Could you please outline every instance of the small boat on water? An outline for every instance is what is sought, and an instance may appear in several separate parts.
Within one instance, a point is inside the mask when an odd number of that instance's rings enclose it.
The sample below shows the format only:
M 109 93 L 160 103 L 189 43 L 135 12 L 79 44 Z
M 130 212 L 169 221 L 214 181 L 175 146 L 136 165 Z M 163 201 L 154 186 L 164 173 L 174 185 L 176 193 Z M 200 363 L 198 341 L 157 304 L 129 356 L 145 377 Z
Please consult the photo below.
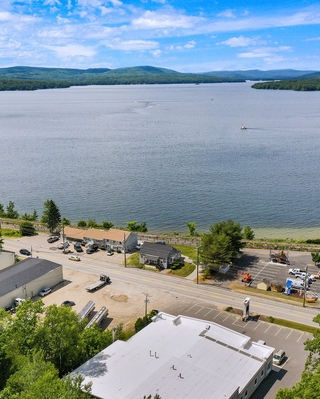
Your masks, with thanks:
M 247 129 L 247 126 L 243 125 L 241 126 L 241 130 L 243 130 Z

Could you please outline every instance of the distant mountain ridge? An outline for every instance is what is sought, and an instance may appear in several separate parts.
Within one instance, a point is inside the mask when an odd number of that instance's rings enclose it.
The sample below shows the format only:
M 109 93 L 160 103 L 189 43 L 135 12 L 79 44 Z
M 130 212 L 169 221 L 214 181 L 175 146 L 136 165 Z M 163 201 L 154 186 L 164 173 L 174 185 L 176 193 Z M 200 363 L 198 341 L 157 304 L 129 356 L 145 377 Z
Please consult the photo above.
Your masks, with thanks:
M 318 74 L 320 78 L 320 72 L 314 71 L 299 70 L 289 69 L 282 69 L 280 70 L 269 70 L 265 71 L 261 70 L 225 71 L 215 71 L 200 73 L 201 75 L 208 76 L 213 76 L 225 78 L 238 78 L 248 80 L 283 80 L 300 78 L 310 79 L 316 76 L 308 77 L 306 76 Z
M 161 75 L 186 75 L 173 70 L 163 68 L 148 66 L 141 66 L 115 69 L 105 68 L 91 68 L 84 70 L 79 69 L 38 67 L 16 66 L 14 67 L 0 68 L 0 79 L 12 79 L 52 81 L 68 80 L 69 81 L 78 80 L 106 77 L 140 76 Z M 194 76 L 198 76 L 197 74 L 193 74 Z

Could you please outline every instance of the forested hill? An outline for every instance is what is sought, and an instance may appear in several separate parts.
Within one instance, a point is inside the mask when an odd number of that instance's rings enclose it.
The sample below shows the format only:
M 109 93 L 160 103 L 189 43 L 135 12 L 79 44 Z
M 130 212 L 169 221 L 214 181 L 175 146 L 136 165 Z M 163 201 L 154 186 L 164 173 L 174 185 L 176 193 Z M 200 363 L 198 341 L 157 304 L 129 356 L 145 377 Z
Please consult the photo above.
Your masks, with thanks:
M 243 78 L 231 78 L 210 76 L 206 76 L 195 74 L 187 74 L 168 69 L 149 66 L 138 66 L 140 67 L 123 68 L 111 70 L 106 68 L 81 70 L 77 69 L 57 68 L 19 67 L 0 68 L 0 90 L 30 90 L 66 87 L 84 85 L 102 85 L 155 84 L 167 84 L 192 83 L 196 84 L 205 83 L 244 82 Z
M 281 90 L 307 91 L 320 91 L 320 77 L 315 79 L 307 79 L 287 80 L 281 81 L 267 82 L 257 83 L 251 86 L 252 88 L 257 89 Z

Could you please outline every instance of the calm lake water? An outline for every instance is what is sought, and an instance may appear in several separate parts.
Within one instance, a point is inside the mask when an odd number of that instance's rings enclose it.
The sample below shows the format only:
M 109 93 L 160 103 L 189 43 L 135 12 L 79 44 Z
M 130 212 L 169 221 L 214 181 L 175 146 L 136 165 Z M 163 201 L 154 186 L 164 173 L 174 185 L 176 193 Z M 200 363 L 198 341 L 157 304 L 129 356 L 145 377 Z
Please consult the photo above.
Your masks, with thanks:
M 28 92 L 0 92 L 0 161 L 1 171 L 0 202 L 6 206 L 11 199 L 20 213 L 36 211 L 41 215 L 45 199 L 54 199 L 63 215 L 75 222 L 82 219 L 94 218 L 98 221 L 111 221 L 118 227 L 129 221 L 146 222 L 150 231 L 187 232 L 186 221 L 195 222 L 198 232 L 204 232 L 217 221 L 231 219 L 253 227 L 260 236 L 303 237 L 320 236 L 319 188 L 320 174 L 319 156 L 320 152 L 320 92 L 267 91 L 250 89 L 251 83 L 228 84 L 111 86 L 95 86 Z M 248 130 L 240 130 L 242 124 L 248 125 Z

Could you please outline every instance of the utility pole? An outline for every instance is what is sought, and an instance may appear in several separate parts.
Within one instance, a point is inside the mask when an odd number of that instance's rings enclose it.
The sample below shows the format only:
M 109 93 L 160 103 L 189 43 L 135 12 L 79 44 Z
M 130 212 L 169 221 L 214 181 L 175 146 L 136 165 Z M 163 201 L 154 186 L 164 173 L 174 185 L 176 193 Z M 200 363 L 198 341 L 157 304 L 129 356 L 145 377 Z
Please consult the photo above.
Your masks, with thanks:
M 145 324 L 147 327 L 147 306 L 150 302 L 148 298 L 149 296 L 149 294 L 147 293 L 142 293 L 146 296 L 144 300 L 145 304 Z
M 198 285 L 199 275 L 199 244 L 197 247 L 197 283 Z
M 64 228 L 64 224 L 62 224 L 63 230 L 63 253 L 65 253 L 65 241 Z
M 126 241 L 125 232 L 124 234 L 123 246 L 124 248 L 124 264 L 126 268 Z
M 307 286 L 308 270 L 308 265 L 306 265 L 306 273 L 304 283 L 304 294 L 303 303 L 303 307 L 305 307 L 305 303 L 306 293 Z

